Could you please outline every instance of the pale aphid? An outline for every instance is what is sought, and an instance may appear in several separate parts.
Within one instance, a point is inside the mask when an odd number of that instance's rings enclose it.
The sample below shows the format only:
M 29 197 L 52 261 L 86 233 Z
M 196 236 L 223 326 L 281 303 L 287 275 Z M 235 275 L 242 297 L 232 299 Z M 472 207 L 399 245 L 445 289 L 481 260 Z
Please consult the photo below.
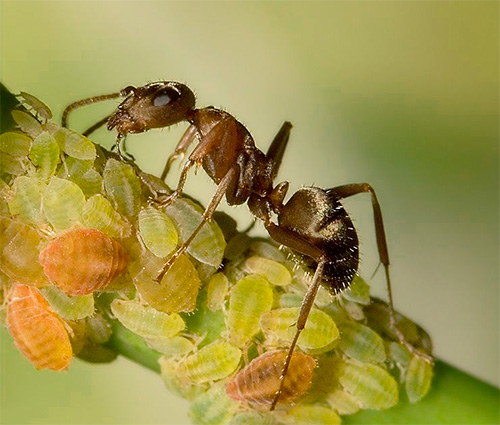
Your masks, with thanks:
M 323 406 L 309 405 L 304 405 L 302 406 L 295 406 L 287 412 L 287 423 L 298 425 L 341 425 L 341 418 L 332 410 Z
M 399 399 L 398 388 L 397 382 L 386 370 L 379 366 L 352 361 L 344 364 L 340 370 L 338 379 L 343 388 L 357 399 L 364 409 L 371 409 L 380 410 L 387 409 L 397 404 Z
M 11 114 L 18 127 L 25 133 L 29 135 L 30 137 L 35 138 L 43 131 L 41 124 L 30 114 L 23 111 L 17 110 L 12 110 Z
M 343 306 L 348 315 L 350 316 L 352 320 L 359 321 L 361 321 L 365 319 L 364 311 L 363 310 L 362 305 L 357 303 L 358 302 L 353 302 L 346 300 L 343 301 Z
M 285 253 L 278 248 L 274 245 L 266 241 L 253 241 L 250 246 L 251 250 L 255 255 L 276 261 L 282 263 L 285 261 L 286 257 Z
M 172 337 L 161 337 L 153 339 L 147 339 L 146 342 L 148 346 L 157 351 L 168 357 L 177 356 L 183 356 L 188 354 L 194 350 L 195 344 L 189 339 L 182 336 L 174 336 Z
M 82 217 L 82 212 L 86 201 L 85 196 L 79 186 L 70 181 L 53 176 L 43 191 L 42 200 L 43 209 L 45 216 L 55 230 L 59 231 L 67 229 L 80 222 Z
M 73 354 L 69 336 L 63 323 L 57 314 L 53 312 L 48 303 L 36 288 L 25 285 L 16 285 L 10 294 L 7 316 L 7 325 L 17 347 L 37 369 L 63 370 L 68 367 L 72 359 Z
M 32 142 L 32 138 L 23 133 L 19 132 L 6 132 L 0 135 L 0 152 L 7 154 L 15 158 L 22 158 L 27 156 L 29 152 Z
M 178 395 L 183 398 L 190 400 L 201 394 L 207 389 L 206 384 L 197 384 L 180 379 L 177 373 L 179 362 L 178 358 L 168 358 L 164 356 L 159 359 L 159 361 L 161 372 L 161 377 L 167 389 L 172 393 Z
M 350 286 L 346 290 L 341 293 L 341 296 L 347 300 L 361 304 L 366 305 L 370 303 L 370 287 L 359 275 L 355 275 L 355 276 Z
M 337 327 L 331 317 L 319 309 L 312 308 L 305 327 L 300 336 L 297 343 L 299 347 L 305 350 L 315 350 L 328 349 L 330 344 L 339 337 L 339 332 Z M 299 308 L 279 308 L 263 314 L 260 321 L 261 328 L 267 336 L 276 338 L 281 341 L 289 343 L 293 340 L 296 331 L 294 324 L 297 320 L 299 313 Z
M 176 248 L 178 241 L 178 235 L 173 221 L 163 212 L 150 206 L 141 210 L 138 219 L 139 234 L 144 244 L 152 253 L 158 257 L 167 257 Z
M 235 376 L 232 379 L 227 385 L 226 389 L 227 393 L 232 399 L 248 403 L 252 405 L 271 405 L 280 384 L 280 377 L 283 365 L 287 355 L 287 350 L 281 350 L 267 352 L 256 358 Z M 307 392 L 310 388 L 316 363 L 313 357 L 299 352 L 294 352 L 291 361 L 289 371 L 285 379 L 280 400 L 281 403 L 291 402 L 296 400 Z
M 426 395 L 430 388 L 433 374 L 433 364 L 422 357 L 418 355 L 413 355 L 409 363 L 405 381 L 405 387 L 410 403 L 416 403 L 423 397 Z
M 226 377 L 233 373 L 238 366 L 242 354 L 241 350 L 229 343 L 225 342 L 217 342 L 206 346 L 189 356 L 180 363 L 177 372 L 180 378 L 196 383 L 201 383 L 218 380 Z
M 66 156 L 57 173 L 58 177 L 70 180 L 78 185 L 86 196 L 89 197 L 93 195 L 98 194 L 102 191 L 102 176 L 93 168 L 93 160 L 81 160 L 67 156 Z
M 66 128 L 60 128 L 54 135 L 54 136 L 62 151 L 71 157 L 82 160 L 95 160 L 96 156 L 96 149 L 93 143 L 88 138 Z
M 69 296 L 54 286 L 50 286 L 42 289 L 42 293 L 54 310 L 64 319 L 73 321 L 82 319 L 91 315 L 94 313 L 94 300 L 93 295 L 74 296 L 76 297 Z
M 128 264 L 128 256 L 119 242 L 94 229 L 74 229 L 63 234 L 51 242 L 40 254 L 39 260 L 44 270 L 45 275 L 65 293 L 72 296 L 89 294 L 103 289 L 126 271 Z
M 43 178 L 46 179 L 55 174 L 56 169 L 60 159 L 60 152 L 58 143 L 55 140 L 49 133 L 45 131 L 41 133 L 34 139 L 29 152 L 29 157 L 32 162 L 37 168 L 38 175 Z
M 271 309 L 273 301 L 273 292 L 266 278 L 258 275 L 248 275 L 242 279 L 231 289 L 229 303 L 229 308 L 227 312 L 227 324 L 229 332 L 229 341 L 239 347 L 243 347 L 259 330 L 259 322 L 263 313 L 267 312 Z
M 351 394 L 341 389 L 338 389 L 333 392 L 329 393 L 326 397 L 326 401 L 331 408 L 341 415 L 348 415 L 353 414 L 360 410 L 361 408 L 360 402 Z
M 11 214 L 20 218 L 30 223 L 40 224 L 46 222 L 45 216 L 42 210 L 42 195 L 45 190 L 46 184 L 43 180 L 35 177 L 19 176 L 14 180 L 13 187 L 13 194 L 12 198 L 8 203 L 9 209 Z
M 43 102 L 33 95 L 25 92 L 21 91 L 18 96 L 25 105 L 29 107 L 44 120 L 48 120 L 52 118 L 52 113 L 49 107 Z
M 131 166 L 123 162 L 111 158 L 106 163 L 103 173 L 103 180 L 105 189 L 108 196 L 114 203 L 119 213 L 129 217 L 135 216 L 139 213 L 142 201 L 140 180 Z
M 227 296 L 229 285 L 228 279 L 224 273 L 215 273 L 210 279 L 207 286 L 207 296 L 206 303 L 208 308 L 213 311 L 222 310 L 224 303 L 226 295 Z
M 291 277 L 290 273 L 286 267 L 276 261 L 262 257 L 256 256 L 252 256 L 245 261 L 244 266 L 247 272 L 264 276 L 271 283 L 276 286 L 288 286 L 291 282 Z
M 223 425 L 228 423 L 234 415 L 238 408 L 238 404 L 229 398 L 226 394 L 223 383 L 218 383 L 218 384 L 211 386 L 209 390 L 199 395 L 193 400 L 189 410 L 189 415 L 194 423 L 202 425 Z
M 279 300 L 279 307 L 282 308 L 298 307 L 302 304 L 303 296 L 299 294 L 291 293 L 284 293 L 280 295 Z
M 208 221 L 202 228 L 187 248 L 187 252 L 199 261 L 213 266 L 218 267 L 222 261 L 226 244 L 223 234 L 218 225 L 213 221 Z M 202 219 L 203 209 L 197 204 L 190 200 L 182 198 L 178 198 L 164 209 L 165 213 L 173 220 L 178 232 L 180 241 L 183 242 L 189 238 Z
M 138 303 L 140 302 L 116 299 L 111 304 L 111 310 L 114 316 L 126 327 L 133 332 L 142 337 L 152 339 L 157 338 L 172 337 L 176 335 L 185 328 L 185 324 L 181 317 L 176 313 L 168 314 L 158 311 L 149 306 Z
M 382 363 L 386 358 L 383 339 L 375 332 L 371 328 L 356 322 L 350 321 L 339 324 L 339 327 L 341 335 L 338 347 L 341 350 L 350 357 L 365 363 Z
M 127 238 L 131 233 L 131 227 L 128 221 L 121 216 L 113 207 L 109 201 L 100 193 L 88 198 L 82 212 L 82 224 L 90 228 L 94 228 L 99 230 L 111 237 L 118 238 Z

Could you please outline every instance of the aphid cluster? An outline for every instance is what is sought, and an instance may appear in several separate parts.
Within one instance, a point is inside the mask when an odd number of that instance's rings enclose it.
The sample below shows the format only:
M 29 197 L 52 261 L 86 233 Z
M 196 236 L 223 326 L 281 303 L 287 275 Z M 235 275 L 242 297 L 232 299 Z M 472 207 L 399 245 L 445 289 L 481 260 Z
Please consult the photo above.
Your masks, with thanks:
M 190 415 L 196 424 L 267 424 L 340 423 L 340 416 L 364 409 L 386 409 L 398 403 L 401 385 L 412 403 L 419 400 L 429 389 L 432 373 L 430 339 L 424 331 L 409 320 L 393 314 L 392 306 L 370 298 L 368 285 L 354 273 L 357 266 L 357 246 L 341 261 L 356 262 L 343 270 L 332 250 L 352 237 L 350 220 L 338 200 L 360 191 L 352 187 L 339 192 L 305 187 L 283 205 L 287 184 L 272 185 L 292 126 L 284 124 L 266 155 L 256 149 L 247 130 L 229 114 L 212 108 L 196 109 L 184 85 L 156 83 L 140 89 L 128 88 L 121 94 L 130 95 L 107 125 L 118 128 L 120 142 L 127 133 L 141 132 L 153 127 L 134 127 L 128 116 L 150 98 L 140 90 L 153 90 L 155 106 L 165 106 L 182 97 L 167 122 L 151 108 L 149 117 L 161 127 L 186 119 L 192 124 L 167 163 L 184 154 L 197 135 L 201 140 L 183 171 L 179 187 L 174 193 L 159 179 L 141 172 L 133 162 L 96 146 L 86 137 L 48 121 L 52 114 L 42 103 L 24 93 L 23 102 L 35 110 L 39 119 L 19 109 L 12 114 L 20 129 L 0 135 L 0 280 L 6 323 L 19 349 L 37 368 L 66 369 L 73 355 L 94 362 L 111 361 L 116 354 L 106 347 L 113 319 L 144 339 L 152 349 L 164 355 L 160 362 L 166 388 L 192 401 Z M 291 249 L 278 250 L 272 242 L 251 238 L 226 227 L 223 232 L 211 216 L 224 193 L 231 204 L 247 202 L 253 214 L 262 219 L 272 238 Z M 199 161 L 219 186 L 213 201 L 205 211 L 198 204 L 181 196 L 187 170 Z M 211 144 L 222 138 L 226 143 L 221 149 L 228 154 L 236 145 L 239 184 L 234 182 L 236 169 L 223 169 Z M 323 230 L 313 238 L 306 232 L 303 217 L 308 214 Z M 383 258 L 385 239 L 380 220 L 377 234 Z M 344 227 L 345 234 L 332 239 L 332 230 Z M 320 224 L 318 210 L 307 211 L 308 204 L 322 207 Z M 279 225 L 270 220 L 273 213 L 278 215 Z M 316 272 L 311 282 L 311 267 Z M 241 146 L 249 147 L 244 155 Z

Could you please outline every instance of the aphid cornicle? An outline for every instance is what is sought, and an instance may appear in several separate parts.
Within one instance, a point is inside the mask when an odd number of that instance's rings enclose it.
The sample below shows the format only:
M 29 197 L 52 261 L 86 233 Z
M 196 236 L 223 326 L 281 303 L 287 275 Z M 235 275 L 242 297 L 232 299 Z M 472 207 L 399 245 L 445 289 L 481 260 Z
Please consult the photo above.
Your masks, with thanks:
M 377 245 L 380 261 L 384 267 L 390 307 L 390 324 L 399 341 L 411 352 L 420 355 L 431 363 L 431 357 L 415 349 L 396 326 L 389 271 L 389 257 L 381 210 L 375 191 L 369 183 L 349 184 L 325 190 L 317 187 L 302 187 L 284 204 L 289 184 L 285 182 L 274 184 L 288 141 L 292 126 L 288 121 L 283 124 L 266 153 L 257 148 L 248 130 L 231 115 L 224 111 L 211 107 L 196 109 L 194 95 L 186 85 L 175 82 L 160 81 L 140 87 L 128 87 L 120 92 L 86 99 L 69 105 L 63 113 L 63 126 L 67 121 L 68 113 L 77 107 L 103 100 L 126 96 L 124 100 L 113 114 L 97 123 L 83 134 L 88 134 L 107 122 L 109 129 L 117 129 L 116 146 L 119 150 L 122 139 L 129 133 L 140 133 L 153 128 L 166 127 L 186 120 L 190 125 L 167 162 L 161 177 L 165 178 L 172 163 L 176 158 L 183 157 L 196 138 L 198 143 L 183 166 L 176 190 L 166 198 L 156 200 L 160 206 L 168 206 L 181 195 L 189 171 L 193 166 L 201 164 L 208 175 L 218 186 L 198 225 L 178 249 L 170 256 L 156 280 L 160 281 L 174 263 L 187 249 L 205 223 L 210 220 L 224 195 L 231 206 L 247 203 L 252 214 L 263 222 L 270 236 L 277 242 L 289 248 L 301 257 L 315 272 L 304 298 L 296 323 L 296 332 L 283 365 L 280 384 L 271 406 L 272 411 L 280 399 L 297 341 L 306 323 L 321 284 L 335 295 L 348 288 L 357 272 L 359 263 L 359 244 L 355 228 L 341 201 L 357 194 L 367 193 L 371 195 Z M 277 223 L 272 219 L 276 215 Z

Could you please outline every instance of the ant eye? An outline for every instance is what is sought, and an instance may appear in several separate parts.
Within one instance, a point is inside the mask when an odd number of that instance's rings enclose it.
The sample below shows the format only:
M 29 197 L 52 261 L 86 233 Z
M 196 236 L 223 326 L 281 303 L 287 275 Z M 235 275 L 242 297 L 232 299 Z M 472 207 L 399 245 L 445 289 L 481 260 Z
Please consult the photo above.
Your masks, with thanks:
M 153 100 L 153 105 L 159 107 L 167 105 L 172 102 L 176 101 L 180 97 L 180 93 L 175 89 L 171 87 L 166 87 L 157 91 Z

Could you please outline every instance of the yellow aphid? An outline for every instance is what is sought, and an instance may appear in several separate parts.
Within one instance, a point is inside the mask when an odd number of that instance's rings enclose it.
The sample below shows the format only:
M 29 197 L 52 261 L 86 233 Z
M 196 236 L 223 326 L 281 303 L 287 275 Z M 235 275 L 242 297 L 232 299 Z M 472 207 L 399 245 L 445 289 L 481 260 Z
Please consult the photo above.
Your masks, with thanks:
M 57 177 L 52 177 L 49 182 L 44 191 L 42 201 L 44 213 L 47 219 L 56 230 L 62 230 L 70 228 L 75 224 L 81 221 L 82 213 L 86 201 L 85 196 L 79 186 L 72 182 L 67 180 L 61 179 Z
M 40 224 L 46 222 L 42 209 L 42 195 L 45 191 L 46 183 L 41 179 L 35 177 L 19 176 L 14 180 L 13 189 L 13 197 L 8 203 L 9 209 L 11 214 L 20 218 L 30 223 Z
M 322 311 L 312 307 L 305 327 L 298 340 L 298 346 L 305 350 L 318 350 L 326 348 L 339 337 L 339 332 L 334 322 L 331 317 Z M 299 314 L 299 308 L 281 308 L 263 314 L 260 321 L 262 329 L 266 335 L 277 338 L 282 341 L 289 343 L 293 340 L 296 332 L 295 324 Z
M 89 198 L 86 202 L 82 212 L 82 224 L 87 227 L 97 229 L 111 237 L 118 238 L 127 238 L 131 233 L 131 227 L 127 220 L 122 217 L 113 207 L 109 201 L 103 196 L 98 194 Z
M 244 265 L 246 270 L 250 273 L 257 274 L 266 277 L 269 282 L 276 286 L 288 286 L 291 282 L 291 275 L 287 268 L 278 262 L 263 257 L 253 256 L 246 260 Z
M 94 313 L 94 299 L 92 295 L 87 295 L 71 297 L 67 295 L 56 287 L 54 286 L 50 286 L 42 289 L 43 294 L 53 309 L 63 318 L 70 321 L 79 320 L 91 315 Z
M 26 157 L 28 154 L 32 143 L 32 139 L 25 134 L 20 132 L 7 132 L 0 135 L 0 152 L 5 153 L 15 158 L 19 158 Z
M 51 309 L 47 302 L 36 288 L 25 285 L 16 285 L 10 295 L 7 316 L 7 325 L 17 347 L 30 361 L 38 369 L 48 369 L 58 371 L 66 369 L 71 362 L 73 354 L 69 336 L 61 319 Z
M 228 292 L 229 282 L 225 274 L 221 273 L 215 273 L 210 279 L 207 286 L 207 306 L 211 311 L 221 310 L 223 306 L 225 298 Z
M 60 159 L 60 153 L 59 146 L 53 137 L 49 133 L 44 131 L 35 138 L 31 146 L 29 157 L 33 164 L 38 167 L 38 175 L 43 178 L 47 178 L 51 176 L 55 173 L 57 165 Z
M 166 356 L 182 356 L 187 354 L 193 351 L 195 346 L 191 340 L 181 336 L 175 336 L 170 338 L 164 337 L 145 340 L 148 346 Z
M 189 356 L 179 364 L 177 371 L 180 378 L 197 383 L 201 383 L 218 380 L 226 377 L 235 371 L 238 366 L 242 353 L 238 348 L 226 342 L 217 342 L 204 347 L 197 352 Z
M 206 385 L 202 384 L 196 384 L 180 379 L 177 373 L 179 362 L 179 360 L 174 358 L 168 358 L 164 356 L 159 359 L 162 380 L 169 391 L 186 399 L 190 400 L 203 393 L 206 389 Z
M 148 207 L 140 211 L 138 221 L 139 231 L 141 238 L 145 245 L 152 253 L 158 257 L 166 257 L 174 250 L 178 242 L 178 237 L 176 229 L 171 219 L 163 212 L 152 207 Z
M 370 328 L 357 322 L 350 321 L 339 324 L 341 335 L 338 347 L 341 350 L 350 357 L 365 363 L 382 363 L 386 358 L 383 339 L 375 332 Z
M 128 265 L 128 257 L 120 243 L 95 229 L 76 229 L 63 234 L 49 244 L 40 254 L 39 260 L 47 277 L 67 294 L 72 296 L 85 295 L 103 289 L 124 273 Z
M 239 347 L 243 347 L 259 330 L 259 320 L 263 314 L 271 309 L 273 301 L 273 292 L 268 282 L 264 277 L 257 275 L 248 275 L 242 279 L 232 288 L 230 293 L 229 308 L 227 315 L 227 324 L 229 332 L 229 341 Z
M 209 390 L 197 396 L 193 401 L 189 410 L 189 415 L 193 422 L 200 425 L 224 425 L 228 423 L 234 415 L 239 405 L 229 398 L 226 394 L 224 386 L 222 383 L 218 383 L 218 384 L 211 386 Z
M 337 425 L 341 424 L 341 419 L 333 410 L 320 406 L 309 405 L 305 406 L 295 406 L 287 412 L 287 419 L 289 419 L 291 424 L 298 425 Z
M 33 116 L 25 112 L 18 110 L 13 110 L 11 113 L 13 118 L 17 125 L 23 132 L 27 134 L 33 138 L 36 138 L 43 130 L 42 126 Z
M 430 388 L 433 374 L 433 364 L 422 357 L 418 355 L 413 355 L 409 363 L 405 381 L 405 387 L 410 403 L 416 403 L 423 397 L 426 395 Z
M 272 402 L 280 385 L 280 378 L 285 360 L 288 353 L 287 349 L 286 350 L 270 351 L 256 358 L 242 370 L 227 384 L 226 391 L 231 399 L 256 405 L 270 405 Z M 294 352 L 290 364 L 288 373 L 285 379 L 281 395 L 279 401 L 282 403 L 288 403 L 294 401 L 305 394 L 310 389 L 316 363 L 313 357 L 299 352 Z
M 203 263 L 218 267 L 222 261 L 224 250 L 226 245 L 224 237 L 221 230 L 213 220 L 204 225 L 187 249 L 187 252 L 199 261 Z M 178 198 L 173 203 L 166 207 L 164 211 L 173 221 L 179 233 L 179 238 L 181 242 L 186 241 L 198 225 L 202 219 L 203 209 L 198 205 L 192 201 L 182 198 Z
M 153 338 L 172 337 L 184 329 L 185 324 L 181 317 L 176 313 L 168 314 L 160 312 L 149 306 L 143 305 L 135 301 L 130 301 L 115 299 L 111 304 L 111 310 L 113 314 L 122 324 L 133 332 L 144 338 Z
M 60 128 L 54 135 L 55 138 L 63 152 L 74 158 L 82 160 L 94 160 L 96 157 L 96 150 L 94 144 L 87 138 L 75 132 L 65 128 Z
M 326 400 L 330 407 L 336 411 L 341 415 L 348 415 L 353 414 L 360 410 L 361 408 L 359 401 L 355 397 L 349 393 L 341 389 L 337 389 L 337 390 L 327 395 Z
M 380 410 L 389 408 L 397 404 L 399 399 L 398 386 L 394 378 L 384 369 L 375 365 L 362 363 L 353 361 L 345 364 L 341 367 L 339 378 L 339 382 L 345 390 L 357 399 L 361 406 L 365 409 L 371 409 Z
M 139 213 L 141 205 L 141 188 L 140 181 L 132 167 L 125 163 L 111 158 L 106 163 L 103 173 L 103 178 L 104 186 L 109 197 L 114 203 L 119 213 L 129 217 L 135 216 Z

